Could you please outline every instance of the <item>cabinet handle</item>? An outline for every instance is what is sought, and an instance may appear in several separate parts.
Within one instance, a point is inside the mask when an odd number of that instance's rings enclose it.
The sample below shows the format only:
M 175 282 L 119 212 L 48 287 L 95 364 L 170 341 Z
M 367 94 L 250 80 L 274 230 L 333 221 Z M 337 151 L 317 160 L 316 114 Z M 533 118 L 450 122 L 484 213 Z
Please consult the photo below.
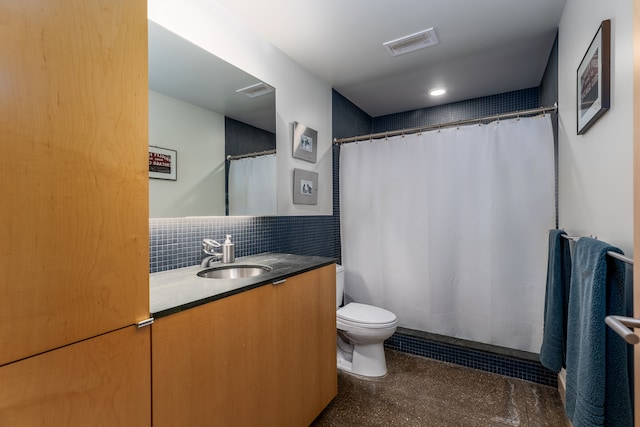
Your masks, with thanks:
M 151 318 L 146 319 L 141 321 L 136 324 L 138 328 L 142 328 L 148 326 L 149 326 L 154 323 L 154 318 L 151 317 Z
M 286 282 L 286 279 L 281 279 L 283 280 L 274 281 L 273 284 L 274 285 L 278 285 Z

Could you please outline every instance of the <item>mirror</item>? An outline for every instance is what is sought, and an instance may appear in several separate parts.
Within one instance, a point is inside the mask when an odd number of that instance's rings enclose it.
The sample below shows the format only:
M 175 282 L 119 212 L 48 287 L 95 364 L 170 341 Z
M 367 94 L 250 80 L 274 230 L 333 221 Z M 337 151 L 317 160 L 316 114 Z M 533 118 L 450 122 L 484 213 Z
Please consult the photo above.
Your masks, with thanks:
M 275 182 L 275 154 L 264 155 L 265 151 L 275 153 L 276 137 L 275 90 L 270 86 L 161 26 L 149 20 L 148 39 L 149 57 L 149 145 L 176 153 L 171 164 L 176 179 L 149 179 L 150 217 L 219 216 L 228 214 L 243 215 L 276 215 Z

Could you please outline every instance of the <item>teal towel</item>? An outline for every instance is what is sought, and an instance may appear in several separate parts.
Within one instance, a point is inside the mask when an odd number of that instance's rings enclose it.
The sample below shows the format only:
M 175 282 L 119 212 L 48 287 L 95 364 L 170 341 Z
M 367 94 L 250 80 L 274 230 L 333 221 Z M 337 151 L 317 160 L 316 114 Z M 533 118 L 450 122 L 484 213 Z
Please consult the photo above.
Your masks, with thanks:
M 563 231 L 554 229 L 549 232 L 548 264 L 545 300 L 543 338 L 539 358 L 543 366 L 558 373 L 566 364 L 567 317 L 571 271 L 570 241 L 562 236 L 567 234 Z
M 604 426 L 631 427 L 633 423 L 632 418 L 628 371 L 626 342 L 605 324 L 605 315 L 624 315 L 624 305 L 625 266 L 623 262 L 607 255 L 607 251 L 622 253 L 620 249 L 613 247 L 602 241 L 583 237 L 575 243 L 572 267 L 568 314 L 567 345 L 566 412 L 575 427 Z

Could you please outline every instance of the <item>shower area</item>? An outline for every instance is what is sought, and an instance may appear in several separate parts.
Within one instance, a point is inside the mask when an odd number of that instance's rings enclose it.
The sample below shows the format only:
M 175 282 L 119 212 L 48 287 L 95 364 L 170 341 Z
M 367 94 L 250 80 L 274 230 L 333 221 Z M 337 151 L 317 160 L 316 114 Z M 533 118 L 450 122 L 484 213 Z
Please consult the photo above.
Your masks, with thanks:
M 346 298 L 383 307 L 396 313 L 404 336 L 394 337 L 387 342 L 389 347 L 458 363 L 450 357 L 467 360 L 469 353 L 456 347 L 462 341 L 481 351 L 478 365 L 495 364 L 498 368 L 484 369 L 501 373 L 506 362 L 499 354 L 493 362 L 493 349 L 505 349 L 508 354 L 525 355 L 525 367 L 516 360 L 513 369 L 522 372 L 514 376 L 554 385 L 556 378 L 542 371 L 542 380 L 530 377 L 541 340 L 548 229 L 556 227 L 555 136 L 555 113 L 522 117 L 518 115 L 448 128 L 447 123 L 534 109 L 555 103 L 542 86 L 483 98 L 371 119 L 371 126 L 367 127 L 367 116 L 334 91 L 334 137 L 345 142 L 334 147 L 334 182 L 335 218 L 340 221 L 341 259 L 346 271 Z M 427 132 L 394 135 L 357 142 L 348 141 L 348 137 L 393 131 L 413 127 L 431 127 Z M 424 340 L 424 336 L 445 338 L 445 346 L 434 351 L 432 343 Z

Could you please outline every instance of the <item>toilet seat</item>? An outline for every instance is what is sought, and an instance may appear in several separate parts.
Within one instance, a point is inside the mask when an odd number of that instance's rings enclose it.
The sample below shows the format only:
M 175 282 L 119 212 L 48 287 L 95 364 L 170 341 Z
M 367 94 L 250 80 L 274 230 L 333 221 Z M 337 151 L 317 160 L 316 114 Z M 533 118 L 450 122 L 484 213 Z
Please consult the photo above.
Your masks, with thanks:
M 336 313 L 338 323 L 350 326 L 360 327 L 364 328 L 377 329 L 393 327 L 397 325 L 397 319 L 394 313 L 384 309 L 370 305 L 352 302 L 341 308 Z

